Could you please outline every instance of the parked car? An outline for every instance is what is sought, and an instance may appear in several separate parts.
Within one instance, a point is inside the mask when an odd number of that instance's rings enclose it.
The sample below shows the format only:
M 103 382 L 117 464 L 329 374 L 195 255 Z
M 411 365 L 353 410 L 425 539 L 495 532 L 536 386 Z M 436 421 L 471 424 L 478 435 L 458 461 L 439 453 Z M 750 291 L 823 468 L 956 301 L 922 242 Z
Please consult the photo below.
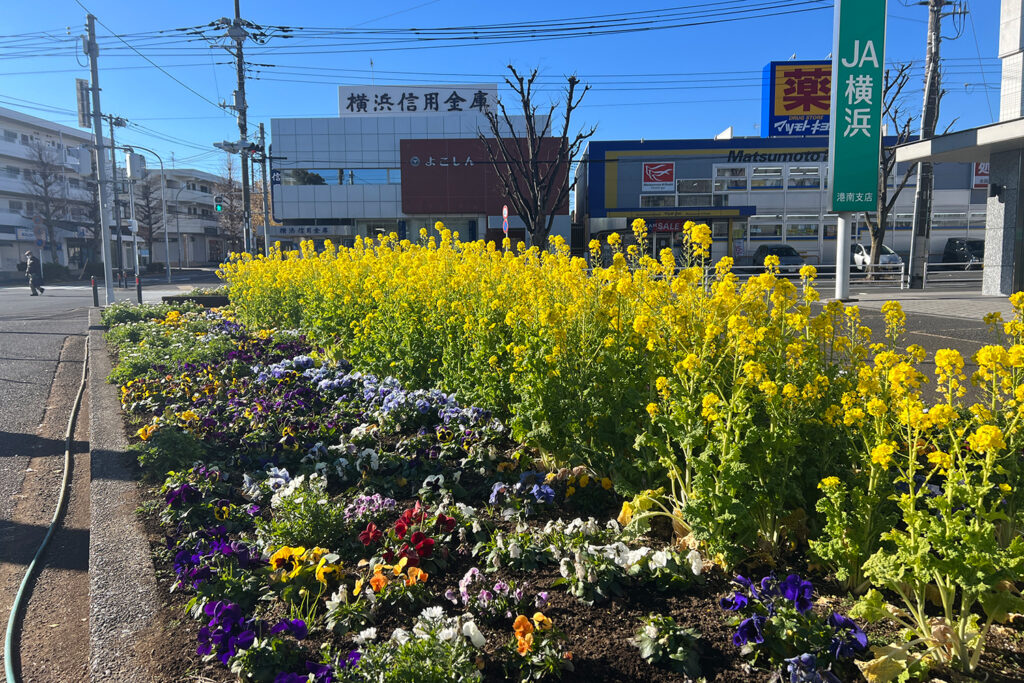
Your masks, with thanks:
M 780 274 L 798 274 L 800 269 L 805 263 L 804 259 L 791 245 L 785 244 L 765 244 L 758 247 L 754 253 L 752 259 L 753 266 L 762 266 L 766 257 L 770 255 L 778 256 L 779 261 L 779 270 Z
M 851 253 L 854 267 L 860 271 L 864 271 L 866 266 L 870 264 L 871 256 L 870 245 L 858 244 L 852 246 Z M 881 245 L 881 252 L 879 256 L 879 265 L 894 266 L 904 263 L 902 259 L 899 255 L 886 245 Z M 896 269 L 892 267 L 887 267 L 884 271 L 895 271 Z
M 984 239 L 948 238 L 944 248 L 942 262 L 946 264 L 957 264 L 946 268 L 963 268 L 964 270 L 981 269 L 984 259 Z

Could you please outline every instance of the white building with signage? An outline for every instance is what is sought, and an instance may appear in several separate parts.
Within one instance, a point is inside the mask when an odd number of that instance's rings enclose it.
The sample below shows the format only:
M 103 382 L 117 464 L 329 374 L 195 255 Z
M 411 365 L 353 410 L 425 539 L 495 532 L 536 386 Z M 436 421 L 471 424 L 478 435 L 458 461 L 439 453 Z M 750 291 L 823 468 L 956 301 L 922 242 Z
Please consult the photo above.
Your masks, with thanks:
M 451 84 L 447 85 L 345 86 L 339 88 L 339 117 L 324 118 L 280 118 L 271 120 L 272 160 L 271 179 L 273 218 L 282 225 L 271 228 L 271 238 L 292 247 L 304 239 L 349 243 L 356 237 L 394 232 L 403 237 L 417 234 L 421 227 L 431 228 L 438 219 L 465 239 L 483 238 L 502 229 L 501 207 L 509 202 L 493 185 L 494 169 L 478 136 L 489 131 L 485 113 L 496 105 L 496 84 Z M 567 205 L 552 231 L 569 239 L 569 218 Z M 523 225 L 512 211 L 508 220 L 512 231 L 521 233 Z
M 92 223 L 90 216 L 94 185 L 90 151 L 82 146 L 93 143 L 91 134 L 10 109 L 0 108 L 0 277 L 12 278 L 17 274 L 17 263 L 24 260 L 24 252 L 29 249 L 42 256 L 44 264 L 53 261 L 49 240 L 37 209 L 42 199 L 30 181 L 34 169 L 38 166 L 41 153 L 61 167 L 61 180 L 53 190 L 54 197 L 67 205 L 63 217 L 55 226 L 54 235 L 58 263 L 62 265 L 80 265 L 86 232 L 91 235 Z

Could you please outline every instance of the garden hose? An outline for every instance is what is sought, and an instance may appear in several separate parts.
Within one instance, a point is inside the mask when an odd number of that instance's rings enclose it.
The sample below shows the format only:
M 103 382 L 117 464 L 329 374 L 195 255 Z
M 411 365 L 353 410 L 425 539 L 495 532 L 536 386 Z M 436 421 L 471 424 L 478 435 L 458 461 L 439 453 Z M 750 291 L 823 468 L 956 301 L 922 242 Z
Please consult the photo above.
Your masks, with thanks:
M 89 356 L 89 345 L 86 339 L 85 351 L 80 386 L 71 412 L 65 437 L 64 467 L 59 497 L 52 519 L 46 534 L 28 567 L 12 605 L 7 625 L 4 648 L 6 683 L 20 683 L 15 671 L 13 653 L 14 649 L 14 637 L 23 599 L 37 564 L 44 552 L 57 526 L 66 504 L 71 466 L 71 445 L 75 423 L 86 385 Z

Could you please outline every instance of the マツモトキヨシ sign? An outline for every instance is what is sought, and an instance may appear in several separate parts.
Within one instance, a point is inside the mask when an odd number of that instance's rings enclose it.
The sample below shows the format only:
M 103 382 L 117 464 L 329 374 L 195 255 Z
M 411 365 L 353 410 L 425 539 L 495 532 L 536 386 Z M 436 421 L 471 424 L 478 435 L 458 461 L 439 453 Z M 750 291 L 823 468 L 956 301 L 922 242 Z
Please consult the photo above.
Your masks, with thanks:
M 876 207 L 881 139 L 881 119 L 885 46 L 886 0 L 836 0 L 832 92 L 831 99 L 832 125 L 830 133 L 829 171 L 830 207 L 833 212 L 873 211 Z

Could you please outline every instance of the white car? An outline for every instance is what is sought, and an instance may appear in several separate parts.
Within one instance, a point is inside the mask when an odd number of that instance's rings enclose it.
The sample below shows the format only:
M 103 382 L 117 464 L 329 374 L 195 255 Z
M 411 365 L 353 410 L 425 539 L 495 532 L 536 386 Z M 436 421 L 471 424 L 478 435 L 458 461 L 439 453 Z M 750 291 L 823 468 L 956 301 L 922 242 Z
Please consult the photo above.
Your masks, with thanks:
M 858 244 L 852 246 L 851 252 L 853 265 L 858 271 L 863 271 L 870 262 L 871 257 L 870 250 L 870 245 Z M 883 244 L 879 260 L 879 265 L 889 266 L 884 270 L 897 270 L 893 267 L 903 263 L 902 258 L 890 248 Z

